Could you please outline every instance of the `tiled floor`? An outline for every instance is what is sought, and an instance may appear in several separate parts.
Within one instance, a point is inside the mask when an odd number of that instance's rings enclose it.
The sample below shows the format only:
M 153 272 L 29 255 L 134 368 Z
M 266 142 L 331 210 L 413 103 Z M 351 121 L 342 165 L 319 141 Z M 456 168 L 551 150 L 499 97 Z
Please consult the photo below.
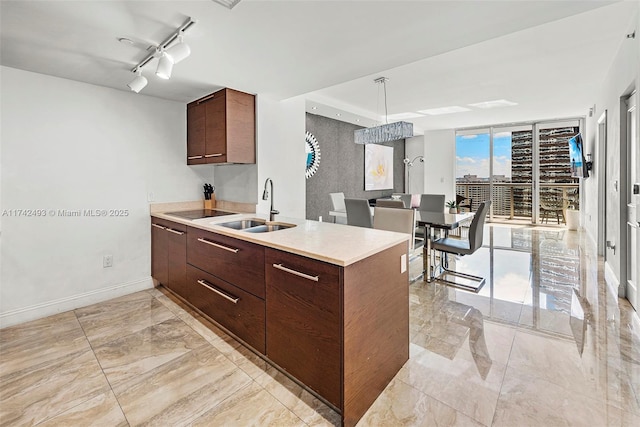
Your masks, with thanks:
M 526 226 L 487 226 L 483 248 L 475 254 L 457 260 L 457 268 L 487 277 L 487 284 L 478 295 L 420 281 L 410 284 L 410 359 L 361 420 L 359 426 L 435 425 L 502 426 L 640 426 L 640 321 L 627 302 L 619 299 L 603 283 L 602 266 L 581 234 L 557 229 L 533 229 Z M 198 315 L 171 298 L 160 288 L 127 296 L 0 331 L 0 425 L 95 426 L 141 425 L 272 426 L 337 425 L 340 416 Z M 412 277 L 421 266 L 421 258 L 412 261 Z

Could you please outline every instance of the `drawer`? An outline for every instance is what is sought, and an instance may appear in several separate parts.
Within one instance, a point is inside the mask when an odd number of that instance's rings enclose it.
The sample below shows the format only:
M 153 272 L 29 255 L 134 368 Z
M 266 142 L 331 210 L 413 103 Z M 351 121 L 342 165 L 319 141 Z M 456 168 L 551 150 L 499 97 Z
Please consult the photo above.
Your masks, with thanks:
M 183 224 L 178 223 L 167 220 L 154 217 L 152 217 L 151 220 L 152 224 L 154 224 L 179 232 L 183 232 L 183 233 L 187 231 L 187 226 Z
M 296 378 L 317 392 L 338 408 L 341 404 L 341 363 L 342 358 L 341 333 L 341 268 L 337 266 L 288 253 L 267 248 L 265 253 L 266 265 L 266 305 L 267 327 L 266 345 L 268 357 Z
M 264 299 L 265 295 L 264 272 L 264 247 L 229 237 L 195 228 L 189 227 L 187 239 L 187 262 L 192 265 L 259 297 Z
M 187 265 L 187 285 L 188 301 L 197 308 L 236 335 L 261 353 L 265 354 L 265 302 L 255 296 L 195 267 Z

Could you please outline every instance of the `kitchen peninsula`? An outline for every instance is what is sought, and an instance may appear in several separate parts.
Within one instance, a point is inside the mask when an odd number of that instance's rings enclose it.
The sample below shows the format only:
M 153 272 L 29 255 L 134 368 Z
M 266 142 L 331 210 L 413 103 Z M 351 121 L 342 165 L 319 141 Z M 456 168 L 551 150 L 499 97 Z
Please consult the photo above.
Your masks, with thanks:
M 222 327 L 250 349 L 313 392 L 341 413 L 343 426 L 354 426 L 409 357 L 408 248 L 408 237 L 403 234 L 306 220 L 277 217 L 280 230 L 254 233 L 244 226 L 264 230 L 265 219 L 255 214 L 237 214 L 189 220 L 165 213 L 152 213 L 152 275 L 160 283 Z

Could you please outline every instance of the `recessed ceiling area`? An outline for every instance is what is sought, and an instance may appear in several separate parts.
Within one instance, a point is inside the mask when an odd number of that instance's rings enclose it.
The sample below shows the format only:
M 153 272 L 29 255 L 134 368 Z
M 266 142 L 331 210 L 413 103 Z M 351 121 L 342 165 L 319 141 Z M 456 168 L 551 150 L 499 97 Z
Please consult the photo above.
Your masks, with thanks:
M 588 91 L 602 81 L 638 6 L 636 1 L 514 1 L 506 2 L 484 1 L 290 1 L 242 0 L 230 10 L 210 0 L 194 1 L 111 1 L 107 2 L 7 1 L 0 2 L 1 65 L 123 90 L 134 77 L 130 70 L 189 16 L 198 22 L 185 36 L 192 54 L 175 68 L 170 80 L 162 80 L 147 72 L 149 83 L 137 96 L 152 96 L 186 103 L 225 86 L 276 99 L 305 96 L 307 111 L 370 127 L 385 120 L 374 78 L 385 76 L 391 78 L 387 85 L 388 113 L 393 121 L 407 116 L 419 131 L 544 118 L 584 115 L 594 94 Z M 471 111 L 431 116 L 419 111 L 452 106 L 465 107 Z M 518 104 L 504 108 L 484 109 L 468 105 L 504 99 Z M 131 43 L 118 42 L 119 37 L 129 39 Z

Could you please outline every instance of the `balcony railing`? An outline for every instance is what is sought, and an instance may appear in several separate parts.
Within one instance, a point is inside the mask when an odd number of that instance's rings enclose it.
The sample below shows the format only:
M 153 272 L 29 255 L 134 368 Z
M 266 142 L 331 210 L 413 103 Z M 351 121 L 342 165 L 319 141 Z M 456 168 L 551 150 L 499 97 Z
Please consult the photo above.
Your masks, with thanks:
M 469 183 L 457 182 L 456 187 L 456 194 L 472 199 L 472 210 L 476 211 L 480 203 L 485 200 L 492 199 L 492 208 L 494 217 L 501 217 L 511 219 L 532 219 L 532 184 L 524 183 L 493 183 L 493 191 L 488 183 Z M 565 212 L 568 207 L 579 208 L 579 183 L 558 184 L 540 183 L 540 205 L 560 208 Z

